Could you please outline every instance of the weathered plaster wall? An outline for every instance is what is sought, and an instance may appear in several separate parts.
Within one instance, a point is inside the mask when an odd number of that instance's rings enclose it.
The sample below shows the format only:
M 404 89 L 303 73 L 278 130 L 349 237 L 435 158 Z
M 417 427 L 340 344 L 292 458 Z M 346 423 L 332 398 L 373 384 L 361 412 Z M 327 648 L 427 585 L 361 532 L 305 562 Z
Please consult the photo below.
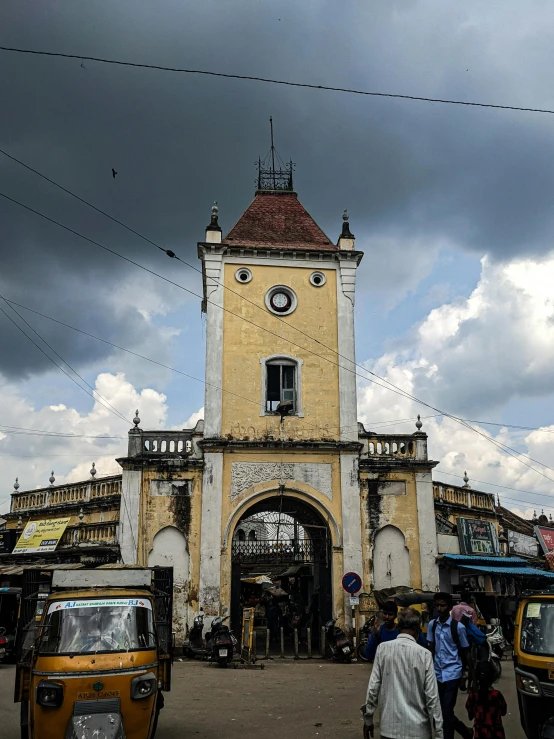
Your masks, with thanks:
M 270 433 L 279 439 L 279 418 L 274 416 L 260 416 L 262 381 L 260 358 L 277 354 L 291 355 L 302 360 L 302 403 L 305 419 L 293 417 L 285 418 L 284 433 L 297 438 L 317 438 L 323 435 L 338 438 L 340 425 L 338 370 L 337 366 L 311 353 L 327 356 L 335 362 L 338 345 L 337 292 L 336 270 L 317 267 L 328 278 L 322 287 L 315 287 L 308 281 L 314 267 L 305 268 L 300 261 L 294 266 L 270 266 L 258 263 L 248 265 L 254 278 L 246 284 L 239 283 L 234 276 L 239 264 L 224 264 L 224 284 L 230 288 L 224 293 L 225 308 L 242 317 L 225 312 L 223 320 L 223 389 L 222 412 L 221 435 L 231 434 L 236 438 L 260 438 Z M 267 290 L 278 283 L 292 287 L 298 298 L 298 306 L 292 314 L 284 316 L 281 322 L 265 308 L 264 299 Z M 332 351 L 296 331 L 293 326 L 315 337 Z M 276 334 L 256 328 L 253 323 Z M 305 348 L 294 347 L 287 339 Z M 263 306 L 262 310 L 251 303 Z
M 302 480 L 285 479 L 286 495 L 296 497 L 313 506 L 322 516 L 329 526 L 333 546 L 332 563 L 333 612 L 342 622 L 344 618 L 344 602 L 341 578 L 344 573 L 340 462 L 339 453 L 295 452 L 297 453 L 263 450 L 253 451 L 228 452 L 223 455 L 223 488 L 220 541 L 221 549 L 220 572 L 220 608 L 230 607 L 231 571 L 231 543 L 234 530 L 238 521 L 254 503 L 267 498 L 271 498 L 278 494 L 279 477 L 254 484 L 231 497 L 232 468 L 233 463 L 266 464 L 268 463 L 290 465 L 302 463 L 305 470 L 313 470 L 313 477 L 304 476 Z M 321 475 L 325 469 L 330 469 L 332 490 L 331 497 L 314 486 L 321 485 Z
M 412 470 L 376 473 L 363 473 L 361 487 L 361 513 L 363 530 L 362 541 L 364 580 L 364 587 L 368 582 L 373 588 L 373 563 L 375 538 L 379 530 L 388 525 L 398 528 L 405 537 L 405 545 L 409 552 L 411 583 L 412 588 L 422 588 L 416 484 L 416 473 Z
M 192 624 L 192 619 L 198 608 L 198 594 L 199 590 L 202 470 L 198 468 L 189 469 L 161 463 L 144 469 L 142 477 L 141 496 L 139 555 L 138 564 L 146 566 L 156 560 L 157 565 L 163 563 L 174 567 L 174 624 L 177 645 L 183 643 L 186 633 L 186 628 Z M 181 543 L 186 547 L 184 552 Z M 161 536 L 156 540 L 161 531 Z

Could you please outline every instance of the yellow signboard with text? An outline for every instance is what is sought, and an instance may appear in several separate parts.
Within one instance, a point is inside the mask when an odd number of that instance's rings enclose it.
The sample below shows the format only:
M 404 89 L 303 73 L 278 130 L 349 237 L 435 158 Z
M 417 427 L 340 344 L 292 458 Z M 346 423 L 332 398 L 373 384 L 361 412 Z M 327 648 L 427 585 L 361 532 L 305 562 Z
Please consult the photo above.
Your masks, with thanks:
M 70 517 L 56 519 L 48 519 L 30 522 L 26 526 L 15 547 L 12 553 L 29 553 L 54 552 L 70 520 Z

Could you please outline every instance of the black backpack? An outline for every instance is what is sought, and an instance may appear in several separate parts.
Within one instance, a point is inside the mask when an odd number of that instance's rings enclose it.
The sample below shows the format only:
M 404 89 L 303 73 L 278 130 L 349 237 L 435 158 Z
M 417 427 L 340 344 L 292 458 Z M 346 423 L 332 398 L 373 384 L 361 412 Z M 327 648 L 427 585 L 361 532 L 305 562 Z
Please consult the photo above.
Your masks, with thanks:
M 450 624 L 451 632 L 451 636 L 454 643 L 459 652 L 461 647 L 460 646 L 460 641 L 458 627 L 458 622 L 452 619 Z M 434 635 L 436 624 L 437 619 L 433 619 L 429 624 L 427 633 L 429 634 L 431 632 L 433 636 L 433 644 L 434 642 Z M 431 625 L 432 627 L 432 633 L 431 630 Z

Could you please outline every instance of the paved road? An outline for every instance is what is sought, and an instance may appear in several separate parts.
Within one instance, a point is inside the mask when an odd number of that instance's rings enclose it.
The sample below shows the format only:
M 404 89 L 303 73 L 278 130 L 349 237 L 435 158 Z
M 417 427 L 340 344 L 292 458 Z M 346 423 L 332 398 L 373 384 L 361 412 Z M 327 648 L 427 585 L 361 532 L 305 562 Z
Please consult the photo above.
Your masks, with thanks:
M 292 736 L 304 739 L 362 739 L 362 723 L 359 708 L 363 704 L 370 667 L 364 664 L 342 665 L 312 661 L 277 660 L 268 663 L 265 670 L 222 670 L 201 662 L 175 662 L 173 689 L 166 697 L 166 705 L 161 715 L 156 739 L 174 739 L 185 736 L 191 739 L 259 739 L 269 735 L 273 739 L 288 739 Z M 0 664 L 0 736 L 4 739 L 19 739 L 18 706 L 13 704 L 14 666 Z M 505 724 L 507 739 L 525 739 L 520 726 L 511 663 L 503 662 L 504 674 L 498 686 L 505 696 L 510 709 Z M 466 696 L 461 696 L 459 716 L 464 718 L 463 704 Z

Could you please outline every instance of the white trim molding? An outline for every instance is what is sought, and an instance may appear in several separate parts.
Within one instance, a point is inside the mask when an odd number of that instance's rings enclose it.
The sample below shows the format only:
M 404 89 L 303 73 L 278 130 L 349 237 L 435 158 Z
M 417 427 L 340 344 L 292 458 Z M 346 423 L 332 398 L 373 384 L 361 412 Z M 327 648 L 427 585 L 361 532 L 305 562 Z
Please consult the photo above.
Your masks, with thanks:
M 283 363 L 293 364 L 296 368 L 295 389 L 295 411 L 292 415 L 303 418 L 304 417 L 302 401 L 302 370 L 303 360 L 294 356 L 282 354 L 275 354 L 260 358 L 261 372 L 261 397 L 260 416 L 276 415 L 266 411 L 267 379 L 267 364 L 272 361 L 283 360 Z

